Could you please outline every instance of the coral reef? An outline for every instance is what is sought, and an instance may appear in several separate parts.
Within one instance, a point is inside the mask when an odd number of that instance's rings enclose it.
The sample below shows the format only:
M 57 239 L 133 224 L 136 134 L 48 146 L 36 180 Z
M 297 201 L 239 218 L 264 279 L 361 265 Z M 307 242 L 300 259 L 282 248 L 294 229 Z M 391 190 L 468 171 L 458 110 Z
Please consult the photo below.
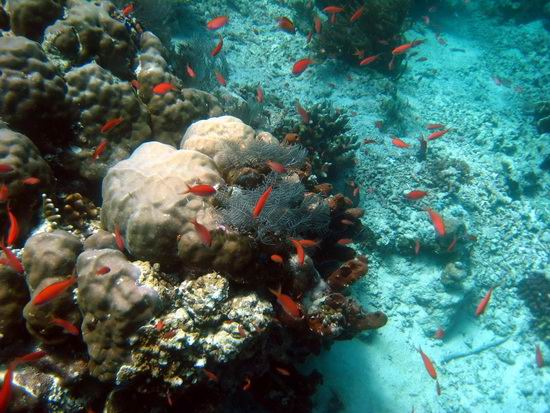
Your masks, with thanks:
M 537 126 L 539 133 L 550 133 L 550 101 L 542 101 L 535 104 L 534 112 L 535 118 L 537 122 Z
M 0 267 L 0 282 L 2 287 L 0 289 L 0 313 L 2 316 L 0 319 L 0 346 L 5 347 L 12 342 L 20 338 L 24 334 L 25 325 L 23 315 L 23 308 L 29 299 L 29 295 L 24 278 L 10 267 L 3 264 Z
M 550 345 L 550 302 L 548 298 L 550 295 L 550 281 L 547 274 L 536 273 L 532 273 L 518 283 L 518 293 L 530 310 L 533 318 L 532 324 L 540 338 L 548 345 Z
M 23 36 L 39 42 L 43 34 L 44 29 L 61 15 L 65 0 L 9 0 L 8 4 L 10 15 L 10 22 L 13 33 L 19 36 Z

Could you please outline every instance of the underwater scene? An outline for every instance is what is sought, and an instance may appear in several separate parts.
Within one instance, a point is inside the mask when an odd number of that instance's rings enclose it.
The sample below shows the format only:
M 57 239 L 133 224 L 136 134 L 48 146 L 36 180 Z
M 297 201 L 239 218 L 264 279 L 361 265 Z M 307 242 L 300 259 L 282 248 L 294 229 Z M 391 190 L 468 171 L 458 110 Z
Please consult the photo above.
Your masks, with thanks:
M 0 412 L 163 413 L 550 413 L 550 0 L 57 0 L 0 0 Z

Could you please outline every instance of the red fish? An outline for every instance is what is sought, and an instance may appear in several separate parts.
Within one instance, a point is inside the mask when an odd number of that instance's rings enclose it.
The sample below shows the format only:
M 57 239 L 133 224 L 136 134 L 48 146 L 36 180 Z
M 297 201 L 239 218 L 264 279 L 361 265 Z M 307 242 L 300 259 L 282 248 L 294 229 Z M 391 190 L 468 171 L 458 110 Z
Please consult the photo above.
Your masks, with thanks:
M 11 396 L 12 389 L 13 373 L 13 366 L 8 364 L 4 378 L 2 387 L 0 391 L 0 413 L 3 413 L 7 411 L 9 403 Z
M 139 90 L 141 86 L 140 82 L 138 80 L 134 79 L 133 78 L 130 82 L 131 86 L 136 90 Z
M 441 340 L 444 338 L 445 334 L 443 328 L 439 327 L 435 333 L 434 334 L 434 338 Z
M 194 219 L 190 222 L 194 225 L 196 231 L 200 238 L 203 245 L 207 247 L 210 247 L 212 242 L 212 237 L 209 230 L 203 225 L 199 223 L 198 223 L 196 219 Z
M 314 19 L 314 24 L 315 32 L 318 34 L 320 34 L 322 30 L 322 23 L 319 17 L 317 16 L 315 16 Z
M 115 224 L 114 231 L 115 241 L 118 248 L 121 252 L 125 252 L 125 242 L 118 224 Z
M 287 315 L 294 319 L 299 319 L 302 317 L 302 313 L 298 304 L 289 296 L 280 292 L 280 287 L 278 291 L 271 289 L 268 290 L 275 295 L 279 304 Z
M 267 201 L 271 194 L 273 189 L 270 185 L 266 190 L 260 197 L 257 202 L 252 212 L 252 214 L 253 218 L 257 218 L 259 216 L 263 209 Z
M 283 264 L 284 260 L 283 257 L 277 254 L 272 254 L 270 258 L 273 262 L 279 264 Z
M 296 30 L 294 24 L 289 18 L 285 17 L 280 17 L 276 20 L 278 20 L 278 26 L 284 31 L 289 33 L 294 34 Z
M 14 169 L 11 165 L 3 163 L 1 163 L 0 166 L 0 174 L 4 174 L 12 172 Z
M 77 277 L 73 275 L 67 279 L 53 283 L 41 290 L 32 300 L 32 304 L 37 305 L 41 305 L 46 303 L 54 299 L 70 287 L 77 281 Z
M 280 163 L 274 161 L 268 160 L 266 163 L 272 171 L 282 174 L 282 173 L 286 173 L 287 171 L 286 167 Z
M 66 320 L 58 318 L 54 318 L 50 321 L 55 325 L 61 327 L 69 334 L 76 336 L 77 336 L 81 333 L 80 332 L 79 328 L 70 322 Z
M 22 182 L 25 185 L 36 185 L 40 183 L 40 179 L 35 177 L 30 177 L 23 179 Z
M 429 194 L 425 191 L 419 190 L 414 190 L 405 195 L 408 200 L 418 200 L 424 197 Z
M 211 54 L 212 57 L 215 57 L 221 50 L 223 46 L 223 38 L 220 34 L 219 37 L 219 41 L 216 46 L 212 49 Z
M 364 5 L 360 7 L 351 15 L 350 22 L 352 23 L 356 21 L 362 17 L 364 13 L 365 7 L 365 5 Z
M 343 225 L 350 226 L 354 225 L 354 222 L 348 219 L 343 219 L 340 221 Z
M 9 198 L 9 189 L 7 185 L 6 184 L 2 184 L 0 187 L 0 202 L 4 202 L 8 200 Z
M 308 66 L 314 63 L 313 59 L 308 58 L 304 58 L 299 60 L 293 65 L 292 72 L 295 75 L 299 75 L 306 70 Z
M 127 17 L 129 15 L 134 12 L 135 8 L 133 4 L 134 3 L 128 3 L 122 10 L 122 14 Z
M 100 129 L 101 134 L 102 133 L 106 133 L 122 123 L 124 121 L 123 117 L 119 117 L 107 120 Z
M 353 194 L 352 193 L 353 197 L 357 197 L 358 196 L 360 191 L 360 187 L 358 185 L 355 189 L 354 187 Z
M 291 243 L 294 245 L 298 259 L 298 264 L 303 266 L 305 258 L 305 254 L 304 247 L 300 241 L 294 239 L 290 239 Z
M 230 17 L 226 16 L 219 16 L 207 22 L 207 29 L 210 30 L 216 30 L 224 26 L 228 23 Z
M 438 123 L 430 123 L 426 125 L 426 129 L 430 130 L 441 129 L 445 127 L 445 125 Z
M 176 91 L 177 89 L 172 83 L 168 82 L 161 82 L 153 87 L 152 92 L 153 90 L 153 93 L 161 95 L 165 94 L 170 91 Z
M 297 241 L 305 248 L 317 247 L 319 243 L 318 241 L 306 239 L 302 239 Z
M 13 362 L 11 363 L 14 367 L 20 364 L 32 362 L 39 360 L 45 356 L 47 355 L 46 351 L 40 350 L 38 350 L 15 358 Z
M 218 71 L 216 70 L 214 71 L 217 82 L 221 85 L 225 87 L 227 84 L 227 82 L 223 75 Z
M 5 246 L 3 239 L 0 244 L 0 247 L 3 251 L 6 256 L 6 260 L 5 264 L 8 265 L 18 273 L 22 273 L 25 271 L 23 265 L 15 255 L 9 248 Z
M 110 267 L 106 266 L 103 266 L 96 271 L 96 275 L 103 275 L 109 273 L 111 271 Z
M 96 160 L 104 153 L 106 149 L 108 144 L 108 140 L 103 138 L 97 146 L 92 155 L 92 159 L 95 160 Z
M 395 146 L 399 148 L 408 148 L 411 146 L 402 140 L 396 137 L 393 138 L 392 139 L 392 144 Z
M 444 129 L 446 130 L 442 130 L 431 133 L 427 138 L 428 141 L 437 139 L 441 137 L 450 131 L 452 129 Z
M 402 54 L 406 52 L 411 48 L 415 46 L 414 45 L 412 41 L 411 43 L 407 43 L 399 46 L 393 49 L 392 51 L 392 55 L 394 56 Z
M 424 365 L 429 374 L 433 379 L 437 379 L 437 374 L 434 366 L 431 360 L 426 355 L 422 350 L 420 347 L 417 350 L 421 355 Z
M 280 367 L 275 367 L 275 370 L 280 374 L 286 376 L 290 376 L 291 374 L 287 369 Z
M 457 240 L 456 235 L 452 240 L 447 249 L 447 252 L 452 252 L 456 246 Z
M 475 314 L 477 316 L 479 316 L 484 313 L 491 297 L 494 287 L 491 287 L 478 305 L 476 309 Z
M 544 365 L 544 361 L 542 353 L 539 345 L 537 344 L 535 348 L 536 356 L 536 363 L 538 368 L 542 368 Z
M 246 377 L 244 382 L 243 389 L 244 391 L 248 391 L 251 387 L 251 381 L 249 377 Z
M 203 367 L 203 371 L 207 377 L 209 381 L 211 381 L 218 382 L 219 380 L 218 376 L 214 373 L 204 368 Z
M 414 246 L 415 255 L 419 255 L 421 244 L 420 245 L 420 240 L 416 239 L 415 242 L 415 248 Z
M 328 6 L 324 8 L 323 11 L 330 14 L 334 14 L 338 13 L 343 12 L 344 9 L 342 7 L 332 6 Z
M 189 77 L 194 78 L 196 78 L 196 73 L 193 69 L 188 63 L 186 66 L 186 71 Z
M 297 112 L 300 116 L 302 118 L 302 122 L 305 124 L 309 124 L 310 120 L 310 115 L 300 104 L 298 100 L 296 100 L 295 105 Z
M 264 103 L 264 92 L 261 86 L 262 85 L 258 85 L 257 89 L 256 98 L 257 102 L 261 104 Z
M 20 230 L 18 222 L 16 217 L 13 213 L 9 205 L 9 203 L 7 209 L 10 223 L 10 227 L 7 240 L 7 243 L 9 246 L 14 244 L 19 236 L 20 232 Z
M 439 236 L 443 236 L 446 234 L 446 230 L 445 226 L 444 221 L 441 215 L 436 212 L 432 209 L 430 208 L 425 209 L 428 213 L 431 219 L 435 229 Z
M 359 65 L 361 66 L 370 64 L 378 59 L 379 55 L 371 55 L 373 56 L 369 56 L 360 61 Z
M 339 239 L 337 242 L 337 244 L 345 246 L 346 245 L 352 244 L 354 241 L 352 239 L 348 238 L 342 238 L 344 239 Z
M 192 186 L 187 185 L 187 190 L 181 194 L 193 193 L 192 194 L 200 196 L 208 196 L 212 195 L 217 192 L 216 191 L 216 190 L 213 186 L 205 184 L 200 184 Z

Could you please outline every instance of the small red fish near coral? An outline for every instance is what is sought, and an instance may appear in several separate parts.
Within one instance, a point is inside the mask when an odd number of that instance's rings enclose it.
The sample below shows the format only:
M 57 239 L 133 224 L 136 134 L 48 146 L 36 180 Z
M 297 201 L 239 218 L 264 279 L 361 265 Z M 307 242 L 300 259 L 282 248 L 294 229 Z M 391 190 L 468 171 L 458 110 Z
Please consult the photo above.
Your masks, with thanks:
M 294 247 L 295 247 L 299 265 L 304 265 L 305 255 L 304 247 L 300 241 L 293 239 L 290 240 Z
M 45 356 L 47 355 L 46 351 L 40 350 L 38 350 L 15 358 L 11 364 L 11 365 L 15 367 L 21 364 L 32 362 L 39 360 Z
M 271 289 L 268 290 L 277 297 L 277 301 L 287 315 L 294 319 L 301 319 L 302 315 L 299 305 L 289 296 L 280 292 L 280 286 L 278 291 Z
M 153 87 L 152 92 L 153 90 L 153 93 L 161 95 L 165 94 L 170 91 L 176 91 L 177 89 L 172 83 L 168 82 L 161 82 Z
M 66 320 L 58 318 L 54 318 L 51 320 L 52 324 L 53 324 L 63 328 L 67 333 L 72 335 L 77 336 L 81 333 L 78 327 Z
M 306 70 L 308 66 L 314 63 L 313 59 L 307 58 L 303 58 L 305 59 L 301 59 L 294 63 L 292 70 L 293 75 L 299 75 Z
M 302 122 L 307 125 L 310 121 L 310 115 L 300 104 L 298 100 L 296 100 L 295 105 L 297 112 L 300 116 L 302 118 Z
M 13 374 L 13 370 L 14 366 L 10 364 L 7 368 L 5 373 L 2 387 L 0 391 L 0 413 L 3 413 L 7 411 L 12 391 Z
M 280 163 L 274 161 L 268 160 L 266 163 L 272 171 L 282 174 L 282 173 L 286 173 L 287 171 L 286 167 Z
M 196 73 L 193 69 L 189 64 L 186 64 L 186 71 L 189 77 L 194 78 L 196 78 Z
M 377 60 L 379 56 L 380 55 L 373 55 L 365 58 L 361 61 L 360 61 L 359 65 L 362 66 L 367 65 Z
M 215 57 L 221 50 L 223 46 L 223 38 L 220 34 L 219 37 L 219 41 L 216 46 L 212 49 L 211 54 L 212 57 Z
M 131 86 L 136 90 L 139 90 L 141 86 L 140 82 L 138 80 L 134 79 L 133 78 L 130 82 Z
M 161 336 L 164 339 L 169 339 L 174 337 L 177 333 L 177 331 L 175 330 L 171 330 L 165 333 Z
M 452 240 L 447 249 L 447 252 L 452 252 L 456 246 L 457 240 L 456 235 Z
M 338 13 L 343 12 L 344 9 L 342 7 L 334 6 L 328 6 L 324 8 L 323 11 L 330 14 L 334 14 Z
M 291 374 L 287 369 L 280 367 L 275 367 L 275 370 L 280 374 L 284 376 L 290 376 Z
M 122 10 L 122 14 L 126 17 L 132 13 L 134 12 L 135 8 L 133 3 L 128 3 Z
M 437 374 L 434 366 L 431 360 L 426 355 L 422 350 L 420 347 L 417 350 L 421 355 L 424 365 L 429 374 L 433 379 L 437 379 Z
M 196 231 L 200 238 L 203 245 L 207 247 L 210 247 L 212 243 L 212 237 L 209 230 L 203 225 L 197 222 L 195 218 L 191 222 L 194 226 Z
M 444 338 L 445 334 L 443 328 L 439 327 L 436 331 L 433 338 L 441 340 Z
M 164 328 L 166 326 L 164 321 L 163 320 L 159 320 L 155 325 L 154 327 L 157 332 L 161 332 Z
M 411 146 L 402 140 L 396 137 L 393 137 L 392 140 L 392 144 L 397 147 L 400 148 L 408 148 Z
M 360 7 L 351 15 L 350 22 L 352 23 L 356 21 L 362 17 L 364 13 L 365 7 L 365 5 L 364 5 Z
M 317 16 L 315 16 L 314 19 L 314 24 L 315 32 L 318 34 L 320 34 L 322 29 L 322 23 L 319 17 Z
M 432 209 L 427 207 L 426 211 L 429 215 L 431 219 L 435 229 L 439 236 L 443 236 L 446 234 L 446 230 L 445 226 L 444 221 L 441 215 L 436 212 Z
M 18 273 L 22 273 L 24 272 L 24 268 L 22 264 L 13 252 L 5 245 L 4 241 L 3 239 L 0 243 L 0 247 L 3 251 L 6 256 L 6 260 L 1 263 L 9 266 Z
M 102 133 L 106 133 L 122 123 L 125 120 L 121 117 L 117 117 L 109 120 L 104 123 L 100 129 L 101 134 Z
M 251 382 L 250 378 L 246 377 L 244 382 L 243 389 L 244 391 L 248 391 L 251 387 Z
M 104 153 L 106 149 L 108 144 L 108 140 L 106 139 L 102 139 L 92 154 L 92 158 L 94 161 L 98 159 Z
M 442 130 L 431 133 L 427 138 L 428 141 L 437 139 L 441 137 L 450 131 L 452 129 L 444 129 L 446 130 Z
M 40 179 L 35 177 L 30 177 L 23 179 L 22 182 L 25 185 L 36 185 L 40 183 Z
M 246 331 L 245 331 L 243 326 L 240 323 L 238 326 L 238 332 L 240 337 L 242 338 L 246 337 Z
M 397 47 L 392 50 L 392 55 L 394 56 L 399 55 L 405 53 L 411 48 L 413 47 L 413 43 L 407 43 Z
M 106 266 L 103 266 L 96 271 L 96 275 L 104 275 L 110 272 L 111 271 L 110 267 Z
M 279 264 L 283 264 L 284 260 L 283 257 L 277 254 L 272 254 L 270 258 L 272 262 Z
M 280 28 L 284 31 L 289 33 L 294 34 L 296 30 L 294 24 L 289 18 L 285 17 L 280 17 L 277 19 L 279 28 Z
M 210 30 L 216 30 L 224 26 L 228 23 L 230 17 L 226 16 L 218 16 L 211 20 L 207 23 L 207 29 Z
M 0 187 L 0 202 L 4 202 L 8 200 L 9 198 L 9 189 L 7 185 L 6 184 L 2 184 Z
M 542 352 L 539 345 L 537 344 L 535 348 L 536 356 L 536 363 L 538 368 L 542 368 L 544 365 L 544 361 L 543 357 Z
M 420 240 L 416 239 L 415 242 L 415 248 L 414 246 L 415 255 L 419 255 L 421 244 L 420 245 Z
M 200 184 L 192 186 L 187 185 L 187 190 L 180 194 L 184 194 L 191 193 L 195 195 L 202 196 L 208 196 L 212 195 L 216 193 L 216 189 L 212 186 L 207 184 Z
M 77 277 L 73 275 L 67 279 L 61 281 L 55 282 L 49 285 L 40 291 L 32 300 L 32 304 L 37 305 L 41 305 L 46 303 L 54 299 L 70 287 L 77 281 Z
M 350 226 L 354 225 L 354 222 L 348 219 L 343 219 L 340 221 L 343 225 Z
M 19 237 L 20 231 L 19 225 L 16 217 L 13 213 L 8 203 L 7 211 L 8 213 L 10 223 L 10 227 L 7 240 L 7 244 L 9 245 L 13 245 Z
M 312 240 L 306 239 L 300 239 L 302 240 L 297 240 L 300 244 L 302 247 L 307 248 L 316 247 L 319 245 L 319 241 Z
M 353 191 L 353 197 L 357 197 L 358 196 L 360 191 L 360 187 L 358 185 Z
M 115 241 L 118 248 L 121 252 L 125 252 L 125 243 L 120 228 L 118 224 L 115 224 L 114 231 Z
M 426 129 L 430 130 L 441 129 L 445 127 L 445 125 L 438 123 L 430 123 L 426 125 Z
M 491 297 L 494 287 L 491 287 L 486 294 L 479 304 L 476 309 L 475 314 L 477 317 L 484 313 Z
M 261 104 L 264 103 L 264 92 L 262 87 L 260 86 L 262 85 L 258 85 L 257 89 L 256 98 L 257 102 Z
M 3 163 L 1 164 L 0 165 L 0 174 L 4 174 L 12 172 L 14 169 L 11 165 Z
M 337 244 L 345 246 L 346 245 L 352 244 L 354 241 L 352 239 L 346 238 L 342 238 L 344 239 L 339 239 L 337 242 Z
M 257 202 L 252 212 L 252 214 L 253 218 L 257 218 L 261 213 L 267 201 L 271 194 L 273 189 L 270 185 L 266 190 L 260 197 Z
M 218 71 L 216 70 L 214 71 L 215 75 L 217 81 L 220 85 L 225 87 L 227 84 L 227 82 L 223 75 Z
M 218 376 L 214 373 L 204 368 L 203 367 L 203 371 L 207 377 L 209 381 L 211 381 L 218 382 L 219 380 Z
M 408 200 L 418 200 L 428 195 L 428 192 L 420 190 L 414 190 L 405 195 Z

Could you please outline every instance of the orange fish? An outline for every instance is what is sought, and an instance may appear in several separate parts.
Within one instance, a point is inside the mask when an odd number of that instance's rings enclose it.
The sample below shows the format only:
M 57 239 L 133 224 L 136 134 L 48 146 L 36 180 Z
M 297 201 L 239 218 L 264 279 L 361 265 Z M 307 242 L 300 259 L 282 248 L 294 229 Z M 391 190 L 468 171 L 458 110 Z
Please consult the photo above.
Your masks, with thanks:
M 302 243 L 297 240 L 293 239 L 290 240 L 293 245 L 294 245 L 298 259 L 298 263 L 299 265 L 303 265 L 304 264 L 305 256 L 305 252 Z
M 292 70 L 293 75 L 299 75 L 306 70 L 308 66 L 314 63 L 313 59 L 307 58 L 303 58 L 305 59 L 301 59 L 294 63 Z
M 285 17 L 280 17 L 276 20 L 278 20 L 278 25 L 282 30 L 292 34 L 294 34 L 296 30 L 294 24 L 289 18 Z
M 454 249 L 456 245 L 457 241 L 457 237 L 455 235 L 452 240 L 447 249 L 447 252 L 452 252 Z
M 96 275 L 103 275 L 109 273 L 111 271 L 110 267 L 106 266 L 103 266 L 96 271 Z
M 363 16 L 365 8 L 365 5 L 359 7 L 353 14 L 350 19 L 351 24 L 352 23 L 359 19 Z
M 122 10 L 122 14 L 127 17 L 129 15 L 134 12 L 135 8 L 133 4 L 132 3 L 128 3 Z
M 260 197 L 257 202 L 252 212 L 252 214 L 253 218 L 257 218 L 259 216 L 263 209 L 267 201 L 271 194 L 273 189 L 270 185 L 266 190 Z
M 337 244 L 345 246 L 346 245 L 352 244 L 354 241 L 352 239 L 346 238 L 342 238 L 344 239 L 339 239 L 337 242 Z
M 25 185 L 36 185 L 40 183 L 40 179 L 35 177 L 30 177 L 23 179 L 22 182 Z
M 200 238 L 203 245 L 207 247 L 210 247 L 212 242 L 212 238 L 209 230 L 203 225 L 197 222 L 195 218 L 191 222 L 194 226 L 196 231 Z
M 121 117 L 117 117 L 109 120 L 104 123 L 100 130 L 101 133 L 106 133 L 122 123 L 125 120 Z
M 165 94 L 170 91 L 176 91 L 177 89 L 172 83 L 168 82 L 161 82 L 153 87 L 152 92 L 153 90 L 153 93 L 161 95 Z
M 475 313 L 476 316 L 479 316 L 484 313 L 491 297 L 494 287 L 491 287 L 486 294 L 477 307 Z
M 426 355 L 422 350 L 420 347 L 417 350 L 421 355 L 424 365 L 429 374 L 433 379 L 437 379 L 437 374 L 434 366 L 431 360 Z
M 46 303 L 54 299 L 70 287 L 77 281 L 77 277 L 73 275 L 74 276 L 69 277 L 68 279 L 52 283 L 40 291 L 32 300 L 32 304 L 37 305 L 41 305 Z
M 207 377 L 209 381 L 211 381 L 218 382 L 219 380 L 218 376 L 214 373 L 204 368 L 203 367 L 203 371 Z
M 434 338 L 441 340 L 444 338 L 445 334 L 443 328 L 439 327 L 434 334 Z
M 295 107 L 298 113 L 302 119 L 302 122 L 305 124 L 309 124 L 310 120 L 310 115 L 300 104 L 298 100 L 296 100 L 295 105 Z
M 322 29 L 322 23 L 319 17 L 317 16 L 315 16 L 314 19 L 314 24 L 315 32 L 318 34 L 320 34 Z
M 266 163 L 272 171 L 282 174 L 282 173 L 286 173 L 287 171 L 286 167 L 280 163 L 274 161 L 268 160 Z
M 425 191 L 419 190 L 414 190 L 405 195 L 408 200 L 416 200 L 420 199 L 424 197 L 429 194 Z
M 444 236 L 446 233 L 446 228 L 442 216 L 430 208 L 425 209 L 428 213 L 431 219 L 435 229 L 439 236 Z
M 227 82 L 223 75 L 218 71 L 216 70 L 214 71 L 217 82 L 221 85 L 225 87 L 227 84 Z
M 428 141 L 437 139 L 441 137 L 450 131 L 452 129 L 444 129 L 446 130 L 442 130 L 434 132 L 427 137 L 427 139 Z
M 4 378 L 2 387 L 0 391 L 0 412 L 3 413 L 7 411 L 12 392 L 13 370 L 14 366 L 10 364 L 7 366 Z
M 421 244 L 420 245 L 420 240 L 416 239 L 415 241 L 415 245 L 414 252 L 415 250 L 415 255 L 419 255 Z
M 1 165 L 0 163 L 0 174 L 4 174 L 12 172 L 14 169 L 11 165 L 2 163 Z
M 66 320 L 58 318 L 54 318 L 51 320 L 52 324 L 53 324 L 63 328 L 67 333 L 72 335 L 77 336 L 81 333 L 78 327 Z
M 278 264 L 283 264 L 284 260 L 283 257 L 277 254 L 272 254 L 274 255 L 271 255 L 270 259 L 274 262 Z
M 120 228 L 118 224 L 115 224 L 114 231 L 115 241 L 118 248 L 121 252 L 125 252 L 125 243 Z
M 240 336 L 242 338 L 246 337 L 246 332 L 244 328 L 240 323 L 238 326 L 239 337 Z
M 393 138 L 392 139 L 392 144 L 395 146 L 399 148 L 408 148 L 411 146 L 402 140 L 396 137 Z
M 212 57 L 215 57 L 221 50 L 223 46 L 223 38 L 220 34 L 219 37 L 219 41 L 216 46 L 212 49 L 211 54 Z
M 536 356 L 536 363 L 538 368 L 542 368 L 544 365 L 544 361 L 542 353 L 539 345 L 537 344 L 535 348 Z
M 6 256 L 6 260 L 1 262 L 3 263 L 2 264 L 8 265 L 18 273 L 22 273 L 25 271 L 23 266 L 22 264 L 12 251 L 5 245 L 4 241 L 3 239 L 0 243 L 0 247 Z
M 219 16 L 207 22 L 207 29 L 210 30 L 216 30 L 224 26 L 228 23 L 230 17 L 226 16 Z
M 275 370 L 280 374 L 286 376 L 290 376 L 291 374 L 287 369 L 280 367 L 275 367 Z
M 200 196 L 208 196 L 212 195 L 217 192 L 216 191 L 216 190 L 213 186 L 205 184 L 200 184 L 192 186 L 187 185 L 187 190 L 181 194 L 193 193 L 192 194 Z
M 192 67 L 187 63 L 186 67 L 186 71 L 189 77 L 194 78 L 196 78 L 196 74 Z
M 251 387 L 251 382 L 250 378 L 246 377 L 245 380 L 243 387 L 244 392 L 245 391 L 248 391 Z
M 9 189 L 7 185 L 6 184 L 2 184 L 0 187 L 0 202 L 4 202 L 8 200 L 9 198 Z
M 412 42 L 411 43 L 407 43 L 399 46 L 393 49 L 392 51 L 392 55 L 394 56 L 402 54 L 406 52 L 411 48 L 414 46 Z
M 300 239 L 302 240 L 297 240 L 301 245 L 302 247 L 306 248 L 317 247 L 319 243 L 318 241 L 306 239 Z
M 359 65 L 361 66 L 370 64 L 378 59 L 379 55 L 371 55 L 373 56 L 369 56 L 360 61 Z
M 340 222 L 344 225 L 349 226 L 354 225 L 354 222 L 348 219 L 342 219 Z
M 20 364 L 32 362 L 39 360 L 45 356 L 47 355 L 46 351 L 40 350 L 38 350 L 15 358 L 13 362 L 10 364 L 14 366 L 14 367 L 19 365 Z
M 275 295 L 279 304 L 287 315 L 294 319 L 299 319 L 302 317 L 302 313 L 298 304 L 289 296 L 280 292 L 280 286 L 278 291 L 271 289 L 268 290 Z
M 257 89 L 256 98 L 257 102 L 261 104 L 264 103 L 264 92 L 261 86 L 262 85 L 258 85 Z
M 132 87 L 137 90 L 139 90 L 141 85 L 139 81 L 135 79 L 132 79 L 130 82 Z
M 19 236 L 20 232 L 20 230 L 18 222 L 16 217 L 13 213 L 9 205 L 9 203 L 7 209 L 10 223 L 10 227 L 7 240 L 7 243 L 9 246 L 14 244 Z
M 332 6 L 328 6 L 324 8 L 323 11 L 330 14 L 334 14 L 338 13 L 343 12 L 344 9 L 342 7 Z
M 92 159 L 95 160 L 96 160 L 104 153 L 106 149 L 108 144 L 108 140 L 103 138 L 97 146 L 92 155 Z
M 426 129 L 431 130 L 437 129 L 441 129 L 445 127 L 445 125 L 438 123 L 430 123 L 426 125 Z

